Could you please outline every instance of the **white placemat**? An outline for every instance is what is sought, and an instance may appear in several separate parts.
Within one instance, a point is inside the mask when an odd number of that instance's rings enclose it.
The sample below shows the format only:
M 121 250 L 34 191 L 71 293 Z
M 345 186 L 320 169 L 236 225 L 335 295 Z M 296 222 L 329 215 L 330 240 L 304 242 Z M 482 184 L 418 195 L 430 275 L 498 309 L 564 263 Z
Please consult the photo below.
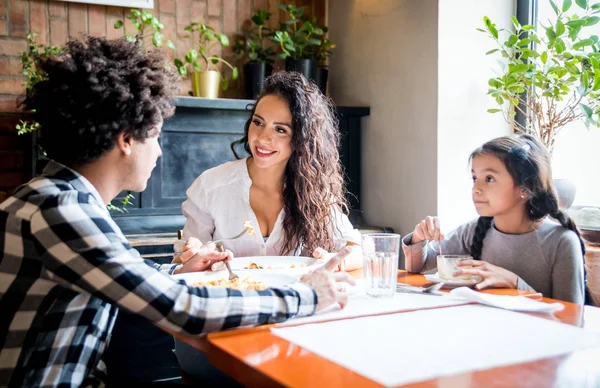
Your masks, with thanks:
M 467 305 L 334 321 L 292 327 L 271 329 L 274 334 L 385 386 L 395 386 L 477 370 L 482 370 L 546 358 L 586 348 L 600 347 L 600 334 L 558 322 L 520 313 L 477 305 Z
M 413 310 L 463 305 L 470 302 L 453 298 L 449 295 L 440 296 L 434 295 L 425 295 L 402 293 L 396 293 L 393 298 L 377 299 L 371 298 L 362 293 L 351 294 L 347 305 L 342 309 L 338 306 L 332 306 L 312 316 L 291 319 L 277 326 L 284 326 L 327 321 L 332 320 L 369 316 L 390 313 Z

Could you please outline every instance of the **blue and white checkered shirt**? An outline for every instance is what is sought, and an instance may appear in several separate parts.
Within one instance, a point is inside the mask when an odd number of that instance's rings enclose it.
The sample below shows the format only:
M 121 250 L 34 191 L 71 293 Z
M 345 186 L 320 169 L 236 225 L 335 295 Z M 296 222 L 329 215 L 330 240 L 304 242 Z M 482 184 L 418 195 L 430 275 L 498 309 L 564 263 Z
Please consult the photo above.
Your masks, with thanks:
M 216 288 L 193 288 L 169 278 L 175 265 L 156 265 L 141 259 L 139 253 L 131 247 L 111 217 L 97 190 L 80 174 L 55 162 L 50 162 L 42 175 L 16 190 L 15 194 L 0 204 L 0 386 L 100 386 L 105 374 L 102 360 L 119 308 L 141 315 L 163 328 L 188 335 L 196 335 L 242 326 L 282 321 L 291 317 L 309 315 L 316 310 L 317 296 L 311 288 L 303 284 L 296 284 L 288 288 L 259 291 L 240 291 Z

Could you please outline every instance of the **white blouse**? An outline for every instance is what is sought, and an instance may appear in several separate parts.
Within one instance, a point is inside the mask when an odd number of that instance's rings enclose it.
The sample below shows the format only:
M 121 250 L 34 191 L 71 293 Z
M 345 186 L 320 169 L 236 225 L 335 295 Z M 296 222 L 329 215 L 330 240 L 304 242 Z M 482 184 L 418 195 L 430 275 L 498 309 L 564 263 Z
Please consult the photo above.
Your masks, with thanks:
M 183 231 L 183 241 L 194 236 L 204 243 L 209 241 L 236 236 L 243 230 L 245 221 L 250 221 L 256 231 L 253 236 L 247 234 L 238 239 L 224 242 L 225 247 L 233 252 L 236 257 L 257 256 L 276 256 L 280 255 L 284 232 L 282 225 L 285 211 L 282 209 L 268 238 L 263 237 L 256 217 L 250 205 L 249 194 L 252 182 L 248 173 L 246 158 L 226 163 L 206 171 L 197 178 L 186 192 L 188 199 L 183 203 L 182 208 L 183 215 L 187 218 Z M 361 243 L 360 232 L 354 228 L 345 214 L 332 207 L 334 216 L 334 242 L 337 249 L 346 246 L 346 242 Z M 299 255 L 302 250 L 299 246 L 294 252 L 290 251 L 286 255 Z

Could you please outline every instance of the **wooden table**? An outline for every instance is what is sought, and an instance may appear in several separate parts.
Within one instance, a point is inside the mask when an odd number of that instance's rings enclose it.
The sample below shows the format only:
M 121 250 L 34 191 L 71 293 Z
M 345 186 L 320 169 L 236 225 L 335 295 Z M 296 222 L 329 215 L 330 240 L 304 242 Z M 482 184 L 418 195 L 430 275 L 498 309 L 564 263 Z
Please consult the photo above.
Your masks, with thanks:
M 270 331 L 271 325 L 212 334 L 208 336 L 208 358 L 211 363 L 246 386 L 253 387 L 379 387 L 382 385 L 274 335 Z M 537 387 L 563 386 L 574 387 L 600 387 L 600 348 L 574 352 L 566 355 L 520 364 L 435 379 L 404 386 L 409 387 L 516 387 L 520 386 Z M 588 306 L 584 307 L 572 303 L 562 302 L 565 306 L 565 310 L 555 314 L 554 318 L 547 316 L 540 316 L 600 332 L 600 309 Z M 423 276 L 399 271 L 398 281 L 420 286 L 430 284 Z M 177 337 L 200 350 L 207 350 L 206 340 Z M 515 290 L 497 289 L 482 292 L 507 295 L 527 295 L 537 297 L 529 293 Z M 360 271 L 355 271 L 352 275 L 358 278 L 363 276 Z M 557 302 L 557 300 L 542 298 L 546 302 Z

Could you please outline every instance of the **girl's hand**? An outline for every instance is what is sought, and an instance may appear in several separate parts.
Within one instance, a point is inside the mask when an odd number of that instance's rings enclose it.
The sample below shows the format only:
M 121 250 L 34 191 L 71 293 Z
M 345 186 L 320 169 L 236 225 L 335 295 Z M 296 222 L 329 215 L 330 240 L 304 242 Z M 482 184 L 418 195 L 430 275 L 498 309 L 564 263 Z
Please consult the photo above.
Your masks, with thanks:
M 485 261 L 473 260 L 463 260 L 456 265 L 460 267 L 469 266 L 474 268 L 465 268 L 453 273 L 453 276 L 458 276 L 467 274 L 472 275 L 481 276 L 484 280 L 475 286 L 479 290 L 489 287 L 510 288 L 517 288 L 518 276 L 515 274 L 503 268 L 491 264 Z
M 444 239 L 444 235 L 442 233 L 440 229 L 440 223 L 438 217 L 427 216 L 427 217 L 418 224 L 417 224 L 413 233 L 411 243 L 418 243 L 425 240 L 432 240 L 439 241 Z

